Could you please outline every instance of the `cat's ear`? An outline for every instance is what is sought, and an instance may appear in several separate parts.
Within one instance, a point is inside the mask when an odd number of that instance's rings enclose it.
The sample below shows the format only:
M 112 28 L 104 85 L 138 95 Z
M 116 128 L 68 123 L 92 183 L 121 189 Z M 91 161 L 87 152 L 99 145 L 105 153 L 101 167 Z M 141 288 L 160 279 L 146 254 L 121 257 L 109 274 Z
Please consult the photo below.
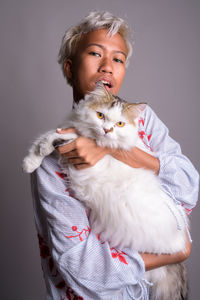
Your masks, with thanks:
M 127 103 L 126 105 L 125 103 L 125 107 L 124 111 L 125 111 L 134 119 L 139 118 L 142 113 L 145 110 L 147 103 Z
M 104 99 L 104 102 L 110 102 L 114 99 L 112 99 L 112 95 L 107 91 L 102 82 L 97 82 L 96 85 L 95 89 L 89 93 L 85 95 L 84 99 L 87 101 L 93 101 L 95 98 L 95 100 L 102 99 L 100 100 Z

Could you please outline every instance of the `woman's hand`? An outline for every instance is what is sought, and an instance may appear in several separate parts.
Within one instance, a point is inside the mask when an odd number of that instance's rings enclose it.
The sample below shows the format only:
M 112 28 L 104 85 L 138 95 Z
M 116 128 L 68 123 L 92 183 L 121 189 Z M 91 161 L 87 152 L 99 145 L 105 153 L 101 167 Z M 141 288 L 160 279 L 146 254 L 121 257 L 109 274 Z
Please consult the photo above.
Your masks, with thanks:
M 59 146 L 57 149 L 61 156 L 68 159 L 68 162 L 74 165 L 75 168 L 79 170 L 93 166 L 109 152 L 106 148 L 99 147 L 94 140 L 80 136 L 79 137 L 70 143 L 62 146 Z M 57 132 L 61 134 L 65 133 L 69 133 L 72 132 L 77 134 L 77 131 L 73 128 L 70 128 L 66 129 L 57 129 Z
M 146 253 L 140 253 L 144 261 L 146 271 L 166 265 L 178 263 L 182 262 L 188 258 L 190 256 L 191 252 L 191 243 L 188 237 L 187 231 L 186 233 L 186 238 L 187 238 L 186 242 L 186 246 L 184 251 L 171 254 L 161 254 L 161 255 Z
M 57 148 L 59 153 L 64 157 L 68 158 L 69 163 L 73 164 L 78 169 L 82 169 L 93 166 L 101 159 L 107 154 L 113 155 L 113 157 L 134 168 L 144 168 L 153 170 L 157 175 L 159 172 L 160 164 L 158 159 L 151 155 L 136 147 L 134 147 L 129 151 L 125 151 L 118 149 L 105 148 L 97 146 L 94 140 L 80 136 L 80 137 L 75 140 L 71 143 L 66 145 L 60 146 Z M 67 129 L 57 130 L 58 133 L 67 133 L 72 132 L 77 134 L 77 131 L 73 128 L 69 128 Z

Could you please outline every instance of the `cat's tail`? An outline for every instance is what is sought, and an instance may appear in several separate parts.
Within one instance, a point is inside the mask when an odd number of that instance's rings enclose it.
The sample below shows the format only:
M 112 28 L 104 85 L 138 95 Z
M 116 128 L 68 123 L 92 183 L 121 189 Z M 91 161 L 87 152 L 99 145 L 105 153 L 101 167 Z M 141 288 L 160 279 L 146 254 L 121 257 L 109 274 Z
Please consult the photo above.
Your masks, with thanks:
M 169 265 L 162 268 L 165 268 L 166 272 L 165 276 L 153 284 L 153 287 L 150 288 L 150 300 L 162 300 L 160 299 L 167 300 L 188 300 L 188 286 L 187 271 L 185 266 L 182 262 L 177 264 Z M 155 270 L 150 271 L 151 272 Z

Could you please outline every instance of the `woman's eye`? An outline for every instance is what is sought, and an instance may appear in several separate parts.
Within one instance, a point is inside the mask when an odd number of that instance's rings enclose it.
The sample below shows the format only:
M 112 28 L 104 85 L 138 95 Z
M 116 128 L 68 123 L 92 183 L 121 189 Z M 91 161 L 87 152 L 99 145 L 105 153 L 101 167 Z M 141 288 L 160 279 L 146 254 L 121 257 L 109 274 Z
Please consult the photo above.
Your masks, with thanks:
M 123 127 L 125 124 L 125 122 L 120 121 L 115 124 L 119 127 Z
M 100 112 L 97 112 L 97 117 L 100 119 L 104 119 L 104 114 Z
M 98 53 L 94 51 L 92 51 L 88 53 L 90 54 L 90 55 L 99 57 L 102 56 Z
M 123 60 L 118 58 L 114 58 L 114 61 L 119 63 L 124 64 L 124 61 Z

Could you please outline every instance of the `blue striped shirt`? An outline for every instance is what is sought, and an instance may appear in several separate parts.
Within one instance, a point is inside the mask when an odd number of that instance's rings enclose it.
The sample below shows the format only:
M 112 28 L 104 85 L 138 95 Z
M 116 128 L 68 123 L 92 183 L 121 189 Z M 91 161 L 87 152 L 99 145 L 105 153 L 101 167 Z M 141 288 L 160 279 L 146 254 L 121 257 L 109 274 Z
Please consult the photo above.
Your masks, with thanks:
M 73 198 L 69 191 L 64 175 L 61 170 L 58 153 L 54 152 L 53 154 L 45 158 L 42 164 L 31 177 L 36 227 L 38 232 L 41 259 L 46 287 L 46 299 L 62 300 L 67 299 L 107 300 L 132 299 L 148 300 L 148 285 L 143 279 L 145 268 L 142 258 L 136 251 L 129 249 L 122 250 L 111 248 L 107 242 L 102 243 L 99 238 L 90 229 L 88 218 L 88 212 L 81 202 Z M 158 118 L 151 108 L 147 106 L 139 122 L 139 135 L 145 145 L 153 151 L 160 161 L 159 179 L 164 190 L 173 197 L 176 202 L 182 204 L 189 213 L 195 205 L 198 195 L 199 177 L 197 172 L 189 160 L 181 152 L 179 144 L 169 137 L 167 128 Z

